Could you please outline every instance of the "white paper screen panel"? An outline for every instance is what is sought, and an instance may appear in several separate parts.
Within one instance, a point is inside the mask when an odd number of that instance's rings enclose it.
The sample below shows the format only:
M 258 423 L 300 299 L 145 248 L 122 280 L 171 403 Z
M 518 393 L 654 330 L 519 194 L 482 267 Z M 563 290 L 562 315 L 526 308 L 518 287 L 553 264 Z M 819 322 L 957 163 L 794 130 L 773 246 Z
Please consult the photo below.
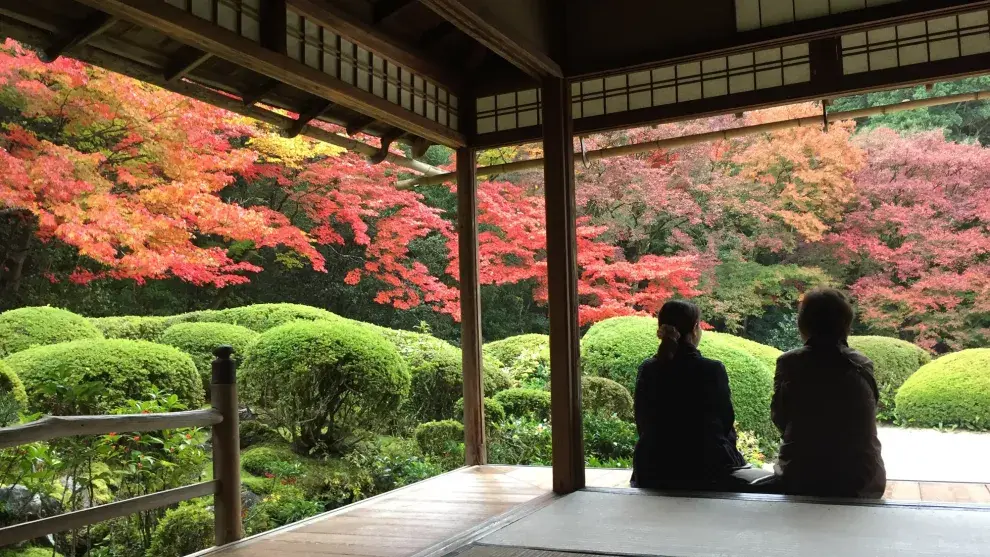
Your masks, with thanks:
M 987 9 L 942 17 L 843 35 L 841 41 L 843 74 L 849 75 L 990 52 L 990 27 Z
M 542 122 L 542 115 L 541 92 L 538 88 L 478 98 L 476 102 L 477 133 L 488 133 L 538 125 Z
M 263 0 L 165 0 L 166 3 L 219 26 L 255 42 L 260 42 L 260 4 Z
M 757 29 L 851 11 L 859 10 L 900 1 L 902 0 L 735 0 L 735 7 L 737 31 L 745 31 Z

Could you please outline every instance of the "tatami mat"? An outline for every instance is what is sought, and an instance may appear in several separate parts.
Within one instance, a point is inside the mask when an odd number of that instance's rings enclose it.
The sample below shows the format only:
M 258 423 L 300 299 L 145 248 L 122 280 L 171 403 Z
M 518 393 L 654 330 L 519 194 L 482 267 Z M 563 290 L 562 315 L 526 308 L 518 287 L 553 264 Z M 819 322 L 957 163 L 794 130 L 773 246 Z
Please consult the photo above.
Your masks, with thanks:
M 837 505 L 793 502 L 670 497 L 592 492 L 579 492 L 567 496 L 528 516 L 479 540 L 479 544 L 582 553 L 683 557 L 721 555 L 747 557 L 812 555 L 849 557 L 926 556 L 967 556 L 990 555 L 990 512 L 985 510 L 947 509 L 895 506 Z

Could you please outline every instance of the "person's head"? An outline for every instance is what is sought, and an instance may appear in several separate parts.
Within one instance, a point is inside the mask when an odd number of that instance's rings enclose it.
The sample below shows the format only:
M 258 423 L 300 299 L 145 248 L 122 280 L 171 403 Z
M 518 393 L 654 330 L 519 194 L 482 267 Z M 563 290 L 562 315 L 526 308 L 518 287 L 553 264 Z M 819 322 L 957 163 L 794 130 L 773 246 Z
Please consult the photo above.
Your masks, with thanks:
M 658 314 L 658 337 L 662 341 L 657 355 L 663 359 L 669 360 L 673 357 L 681 343 L 686 343 L 697 346 L 701 339 L 700 312 L 697 306 L 689 302 L 680 300 L 671 300 L 664 304 Z
M 798 314 L 798 328 L 803 340 L 807 341 L 812 338 L 823 338 L 841 340 L 846 340 L 850 333 L 854 315 L 853 308 L 843 293 L 837 290 L 828 288 L 821 288 L 806 293 L 800 302 Z

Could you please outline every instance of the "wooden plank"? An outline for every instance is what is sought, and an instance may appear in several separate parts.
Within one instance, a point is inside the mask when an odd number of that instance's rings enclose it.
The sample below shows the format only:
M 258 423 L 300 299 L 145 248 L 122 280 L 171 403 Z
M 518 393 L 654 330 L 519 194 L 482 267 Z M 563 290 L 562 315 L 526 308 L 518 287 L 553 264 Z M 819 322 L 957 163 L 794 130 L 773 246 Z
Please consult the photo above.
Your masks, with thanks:
M 291 86 L 335 102 L 345 107 L 376 118 L 414 134 L 451 147 L 461 147 L 465 145 L 464 135 L 377 96 L 279 53 L 267 49 L 258 44 L 158 0 L 78 0 L 82 3 L 138 25 L 154 29 L 174 39 Z
M 549 315 L 550 327 L 551 403 L 554 491 L 562 495 L 585 487 L 585 480 L 579 360 L 579 333 L 577 289 L 576 214 L 570 87 L 564 79 L 546 78 L 542 87 L 544 134 L 544 163 Z
M 887 483 L 887 489 L 884 496 L 885 499 L 897 500 L 920 501 L 922 500 L 919 482 L 892 481 Z
M 472 148 L 465 147 L 457 150 L 456 159 L 457 176 L 459 273 L 461 320 L 462 335 L 461 339 L 463 384 L 465 453 L 466 465 L 484 465 L 487 461 L 485 437 L 482 370 L 482 344 L 477 209 L 476 154 Z
M 216 425 L 222 421 L 221 414 L 212 409 L 150 414 L 136 414 L 89 416 L 49 416 L 26 424 L 0 429 L 0 449 L 19 446 L 23 444 L 71 436 L 86 435 L 103 435 L 113 432 L 152 431 L 191 427 L 204 427 Z
M 10 545 L 60 532 L 81 528 L 88 525 L 176 504 L 180 502 L 217 493 L 220 486 L 217 480 L 191 485 L 102 505 L 30 522 L 18 524 L 0 529 L 0 547 L 6 547 Z
M 94 37 L 104 32 L 117 23 L 117 19 L 101 12 L 95 12 L 80 23 L 78 27 L 71 29 L 64 35 L 56 39 L 52 45 L 45 50 L 45 57 L 52 62 L 66 52 L 85 43 Z
M 990 493 L 987 492 L 983 484 L 932 483 L 920 483 L 921 500 L 928 502 L 971 503 L 983 503 L 990 502 Z
M 464 32 L 521 70 L 534 77 L 539 78 L 546 76 L 558 78 L 563 77 L 563 72 L 558 63 L 553 60 L 537 46 L 494 23 L 492 14 L 486 12 L 481 5 L 477 8 L 468 6 L 463 0 L 420 0 L 439 15 L 459 28 Z
M 331 10 L 326 3 L 318 3 L 311 0 L 287 0 L 288 7 L 293 11 L 299 13 L 314 22 L 338 33 L 346 38 L 419 75 L 434 81 L 439 85 L 458 93 L 462 87 L 462 80 L 451 72 L 431 61 L 427 54 L 419 52 L 417 47 L 402 42 L 387 36 L 382 32 L 364 24 L 340 10 Z
M 408 6 L 419 1 L 417 0 L 379 0 L 373 7 L 373 18 L 376 25 L 386 20 L 399 13 Z
M 164 79 L 169 82 L 181 79 L 207 61 L 212 58 L 212 54 L 207 53 L 191 47 L 184 47 L 166 67 L 164 73 Z

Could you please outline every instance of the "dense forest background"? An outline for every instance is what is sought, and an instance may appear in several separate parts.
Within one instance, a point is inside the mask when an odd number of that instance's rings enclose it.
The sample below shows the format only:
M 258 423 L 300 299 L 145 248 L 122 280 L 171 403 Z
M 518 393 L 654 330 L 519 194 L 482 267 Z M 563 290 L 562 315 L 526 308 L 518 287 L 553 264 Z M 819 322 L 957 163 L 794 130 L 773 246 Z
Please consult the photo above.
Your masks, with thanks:
M 90 316 L 172 314 L 266 302 L 293 302 L 322 308 L 350 318 L 396 328 L 425 328 L 443 339 L 458 341 L 455 189 L 451 184 L 402 191 L 395 183 L 407 175 L 387 163 L 373 166 L 360 157 L 305 138 L 287 139 L 268 126 L 72 60 L 42 63 L 31 50 L 9 41 L 0 49 L 0 310 L 48 304 Z M 936 352 L 990 345 L 990 150 L 990 104 L 978 102 L 919 109 L 830 126 L 828 131 L 803 128 L 577 165 L 581 321 L 586 326 L 610 316 L 653 312 L 672 295 L 696 299 L 711 327 L 786 349 L 797 343 L 793 312 L 801 292 L 824 283 L 848 289 L 858 306 L 857 332 L 897 336 Z M 522 333 L 547 332 L 542 175 L 532 172 L 488 177 L 479 187 L 484 333 L 488 341 Z M 589 149 L 821 113 L 821 106 L 812 103 L 590 136 L 583 141 Z M 990 88 L 990 78 L 979 77 L 915 88 L 832 100 L 827 110 L 837 111 Z M 480 165 L 540 156 L 538 144 L 482 152 Z M 432 146 L 424 161 L 447 168 L 454 162 L 452 151 Z

